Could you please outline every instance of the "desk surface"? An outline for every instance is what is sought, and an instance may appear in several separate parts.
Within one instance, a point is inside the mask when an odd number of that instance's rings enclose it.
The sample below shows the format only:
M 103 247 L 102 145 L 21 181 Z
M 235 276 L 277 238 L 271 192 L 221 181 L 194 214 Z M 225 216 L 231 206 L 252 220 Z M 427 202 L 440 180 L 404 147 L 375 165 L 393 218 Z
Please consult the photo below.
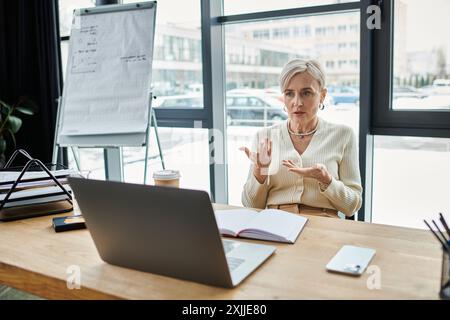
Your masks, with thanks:
M 235 289 L 224 289 L 109 265 L 101 260 L 87 229 L 60 233 L 55 233 L 51 226 L 51 216 L 43 217 L 0 224 L 0 282 L 45 298 L 122 299 L 438 299 L 441 267 L 441 251 L 436 241 L 428 231 L 317 217 L 311 217 L 294 245 L 270 242 L 277 247 L 276 253 Z M 377 284 L 377 279 L 367 273 L 358 278 L 326 272 L 325 265 L 344 244 L 374 248 L 378 251 L 370 264 L 380 271 L 380 289 L 369 289 L 367 283 Z M 80 266 L 81 273 L 81 289 L 68 289 L 66 283 L 68 275 L 67 270 L 72 265 Z M 214 205 L 222 209 L 228 206 Z M 264 243 L 269 242 L 241 240 Z

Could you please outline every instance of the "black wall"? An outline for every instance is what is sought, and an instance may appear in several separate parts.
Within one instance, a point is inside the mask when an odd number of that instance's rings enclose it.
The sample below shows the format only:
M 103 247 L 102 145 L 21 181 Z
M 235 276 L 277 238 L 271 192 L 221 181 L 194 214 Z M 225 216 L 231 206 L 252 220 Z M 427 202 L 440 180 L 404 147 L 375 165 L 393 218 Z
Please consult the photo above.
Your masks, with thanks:
M 35 116 L 21 116 L 24 124 L 16 136 L 18 148 L 22 148 L 28 151 L 32 156 L 40 159 L 44 162 L 51 161 L 57 111 L 57 104 L 56 100 L 60 95 L 62 86 L 61 77 L 59 38 L 59 33 L 57 17 L 58 4 L 56 0 L 0 0 L 0 100 L 13 103 L 21 96 L 26 96 L 35 102 L 40 110 Z M 14 150 L 9 149 L 7 156 Z M 7 144 L 12 148 L 12 143 Z

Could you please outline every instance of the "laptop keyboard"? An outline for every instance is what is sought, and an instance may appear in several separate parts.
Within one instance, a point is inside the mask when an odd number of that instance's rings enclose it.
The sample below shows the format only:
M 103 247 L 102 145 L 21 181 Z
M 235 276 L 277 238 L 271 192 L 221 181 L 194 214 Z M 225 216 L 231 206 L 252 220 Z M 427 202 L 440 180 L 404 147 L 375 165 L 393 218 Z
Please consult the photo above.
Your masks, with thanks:
M 245 259 L 243 259 L 235 257 L 227 256 L 226 258 L 230 271 L 232 271 L 239 267 L 241 264 L 245 262 Z M 225 254 L 226 254 L 233 250 L 236 246 L 236 244 L 232 242 L 228 241 L 223 241 L 224 251 L 225 249 Z
M 232 271 L 239 267 L 245 260 L 245 259 L 238 258 L 234 257 L 226 257 L 227 259 L 227 261 L 230 271 Z
M 232 242 L 228 241 L 222 241 L 224 247 L 225 253 L 226 254 L 235 248 L 236 245 Z

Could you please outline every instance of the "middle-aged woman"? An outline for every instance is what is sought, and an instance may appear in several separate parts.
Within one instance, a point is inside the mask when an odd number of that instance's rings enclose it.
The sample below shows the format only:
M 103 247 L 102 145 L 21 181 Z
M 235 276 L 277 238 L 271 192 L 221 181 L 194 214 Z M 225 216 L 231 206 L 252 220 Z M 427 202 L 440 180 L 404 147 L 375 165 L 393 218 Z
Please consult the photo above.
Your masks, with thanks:
M 338 210 L 350 218 L 362 205 L 362 192 L 356 138 L 351 128 L 343 125 L 330 123 L 318 117 L 318 110 L 323 108 L 323 102 L 327 93 L 323 68 L 317 61 L 311 60 L 293 59 L 285 65 L 280 76 L 280 86 L 284 96 L 285 107 L 288 113 L 288 121 L 260 130 L 254 139 L 252 150 L 245 147 L 241 148 L 252 162 L 249 174 L 242 193 L 243 206 L 258 208 L 273 208 L 302 214 L 317 215 L 338 218 Z

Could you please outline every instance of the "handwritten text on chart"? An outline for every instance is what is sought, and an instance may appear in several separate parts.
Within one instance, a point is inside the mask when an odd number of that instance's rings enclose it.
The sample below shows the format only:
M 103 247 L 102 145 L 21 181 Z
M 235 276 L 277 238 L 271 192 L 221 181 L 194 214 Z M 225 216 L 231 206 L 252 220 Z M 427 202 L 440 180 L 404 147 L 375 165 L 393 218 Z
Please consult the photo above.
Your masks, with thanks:
M 147 59 L 146 55 L 145 54 L 143 55 L 130 56 L 122 57 L 120 59 L 121 61 L 129 63 L 130 62 L 146 61 Z

